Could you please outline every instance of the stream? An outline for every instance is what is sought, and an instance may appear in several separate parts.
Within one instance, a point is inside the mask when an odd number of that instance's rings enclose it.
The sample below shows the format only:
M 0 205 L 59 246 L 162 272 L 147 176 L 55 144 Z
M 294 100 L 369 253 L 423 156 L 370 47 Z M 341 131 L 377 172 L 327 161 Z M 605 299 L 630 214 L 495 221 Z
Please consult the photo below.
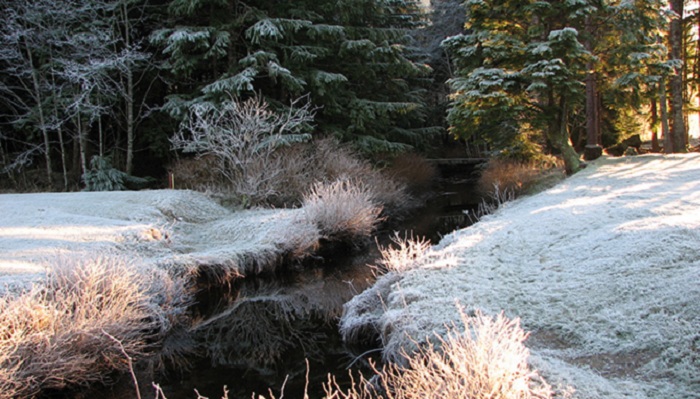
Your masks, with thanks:
M 357 355 L 344 346 L 337 329 L 337 321 L 342 313 L 343 304 L 372 284 L 376 279 L 370 266 L 379 255 L 375 242 L 360 251 L 337 251 L 332 258 L 305 266 L 300 270 L 237 280 L 226 286 L 202 285 L 197 298 L 198 305 L 193 310 L 196 319 L 202 320 L 192 332 L 200 350 L 191 370 L 185 373 L 173 372 L 159 382 L 167 399 L 196 399 L 198 394 L 210 398 L 222 398 L 224 385 L 229 389 L 228 399 L 270 396 L 268 389 L 278 398 L 284 393 L 285 398 L 302 398 L 306 388 L 311 399 L 323 396 L 322 384 L 326 382 L 328 373 L 334 374 L 341 387 L 349 384 L 348 369 L 361 370 Z M 474 210 L 482 199 L 475 194 L 474 178 L 442 178 L 434 189 L 436 194 L 403 223 L 376 233 L 377 241 L 386 246 L 394 231 L 427 237 L 435 244 L 444 235 L 471 222 L 464 212 Z

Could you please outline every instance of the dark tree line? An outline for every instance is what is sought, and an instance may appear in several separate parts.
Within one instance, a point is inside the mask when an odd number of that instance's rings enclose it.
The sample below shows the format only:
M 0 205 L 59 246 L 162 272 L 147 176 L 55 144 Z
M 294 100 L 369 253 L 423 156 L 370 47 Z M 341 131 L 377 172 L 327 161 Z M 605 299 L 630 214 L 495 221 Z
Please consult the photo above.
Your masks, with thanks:
M 0 27 L 0 179 L 10 181 L 37 175 L 46 187 L 63 190 L 79 186 L 81 176 L 90 169 L 90 159 L 96 155 L 127 174 L 157 174 L 173 156 L 170 139 L 194 107 L 220 105 L 232 96 L 243 99 L 259 95 L 281 113 L 301 97 L 315 109 L 315 117 L 305 131 L 317 136 L 335 136 L 368 154 L 404 151 L 430 144 L 444 126 L 456 137 L 482 143 L 502 155 L 529 160 L 546 151 L 562 154 L 570 173 L 579 168 L 579 153 L 595 158 L 601 146 L 609 146 L 649 125 L 653 131 L 654 149 L 663 144 L 665 152 L 682 152 L 687 150 L 687 117 L 700 91 L 700 46 L 696 36 L 700 18 L 695 2 L 648 0 L 622 1 L 580 0 L 553 1 L 537 0 L 433 0 L 430 10 L 423 9 L 417 0 L 305 0 L 284 2 L 261 0 L 39 0 L 28 2 L 0 0 L 3 23 Z

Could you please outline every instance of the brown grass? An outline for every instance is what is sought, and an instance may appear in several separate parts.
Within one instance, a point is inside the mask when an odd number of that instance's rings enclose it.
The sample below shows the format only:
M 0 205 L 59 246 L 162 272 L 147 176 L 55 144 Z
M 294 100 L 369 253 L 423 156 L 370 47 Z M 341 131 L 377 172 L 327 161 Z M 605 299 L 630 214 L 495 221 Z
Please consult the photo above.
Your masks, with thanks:
M 333 399 L 385 398 L 390 399 L 428 398 L 443 399 L 465 398 L 474 399 L 543 399 L 552 397 L 552 390 L 537 373 L 529 369 L 527 361 L 529 352 L 523 344 L 528 335 L 520 328 L 518 320 L 508 320 L 502 313 L 494 318 L 488 317 L 477 311 L 472 318 L 460 310 L 463 327 L 451 326 L 444 337 L 436 335 L 436 342 L 427 344 L 415 354 L 406 355 L 406 365 L 389 364 L 380 371 L 375 369 L 376 376 L 368 381 L 362 377 L 347 390 L 340 389 L 331 376 L 325 386 L 326 398 Z
M 18 296 L 0 298 L 0 398 L 31 397 L 50 391 L 86 387 L 95 383 L 108 383 L 110 372 L 129 372 L 129 365 L 125 354 L 134 359 L 144 358 L 151 347 L 149 343 L 163 334 L 181 301 L 175 299 L 167 292 L 161 292 L 162 297 L 154 300 L 148 292 L 152 288 L 163 288 L 163 285 L 151 285 L 151 276 L 142 274 L 132 265 L 120 259 L 98 258 L 87 260 L 60 260 L 49 273 L 44 284 Z
M 431 163 L 424 157 L 415 153 L 405 153 L 399 155 L 390 161 L 389 165 L 385 171 L 386 175 L 393 179 L 403 183 L 407 186 L 409 191 L 413 193 L 419 193 L 423 191 L 428 190 L 435 181 L 439 173 L 435 165 Z
M 221 173 L 217 171 L 218 166 L 215 159 L 209 156 L 179 160 L 170 167 L 174 174 L 176 188 L 187 188 L 210 193 L 225 203 L 243 207 L 254 206 L 297 206 L 302 203 L 306 194 L 313 189 L 315 182 L 331 183 L 340 179 L 354 179 L 372 192 L 373 198 L 384 206 L 385 210 L 398 212 L 410 205 L 410 197 L 406 192 L 406 185 L 398 180 L 376 169 L 369 163 L 349 148 L 332 139 L 323 139 L 282 148 L 265 158 L 249 160 L 244 172 L 237 180 L 231 182 Z
M 497 159 L 491 159 L 482 173 L 478 183 L 479 191 L 485 196 L 490 197 L 497 193 L 493 192 L 495 188 L 502 193 L 511 193 L 516 197 L 526 194 L 531 194 L 535 192 L 546 188 L 565 176 L 561 162 L 553 160 L 545 162 L 523 162 L 511 160 Z
M 382 206 L 376 202 L 372 191 L 362 183 L 346 179 L 340 179 L 330 183 L 317 182 L 303 200 L 303 207 L 307 218 L 318 226 L 321 233 L 325 238 L 335 240 L 343 240 L 369 236 L 379 222 Z

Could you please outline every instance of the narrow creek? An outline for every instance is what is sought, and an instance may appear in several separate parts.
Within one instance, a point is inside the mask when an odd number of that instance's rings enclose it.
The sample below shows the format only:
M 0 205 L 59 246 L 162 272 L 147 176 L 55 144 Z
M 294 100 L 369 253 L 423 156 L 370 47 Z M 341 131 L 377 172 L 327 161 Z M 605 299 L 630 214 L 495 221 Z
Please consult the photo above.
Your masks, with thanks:
M 201 352 L 191 370 L 185 373 L 172 373 L 159 384 L 168 399 L 196 399 L 195 388 L 202 397 L 222 398 L 224 385 L 229 389 L 228 398 L 252 398 L 253 394 L 269 396 L 268 389 L 278 398 L 284 383 L 284 398 L 302 398 L 307 384 L 307 360 L 308 364 L 308 394 L 311 399 L 323 396 L 322 386 L 331 372 L 341 386 L 349 384 L 348 369 L 358 366 L 357 355 L 344 346 L 337 330 L 337 322 L 342 312 L 343 304 L 372 284 L 375 278 L 370 266 L 379 255 L 376 245 L 372 243 L 361 251 L 338 251 L 332 257 L 298 270 L 238 280 L 226 286 L 204 285 L 199 293 L 194 313 L 202 320 L 193 332 Z M 378 242 L 386 245 L 394 232 L 412 232 L 414 236 L 425 236 L 435 243 L 444 235 L 458 228 L 466 227 L 470 222 L 464 211 L 474 211 L 481 199 L 476 193 L 473 176 L 442 178 L 434 188 L 435 194 L 406 221 L 376 233 Z

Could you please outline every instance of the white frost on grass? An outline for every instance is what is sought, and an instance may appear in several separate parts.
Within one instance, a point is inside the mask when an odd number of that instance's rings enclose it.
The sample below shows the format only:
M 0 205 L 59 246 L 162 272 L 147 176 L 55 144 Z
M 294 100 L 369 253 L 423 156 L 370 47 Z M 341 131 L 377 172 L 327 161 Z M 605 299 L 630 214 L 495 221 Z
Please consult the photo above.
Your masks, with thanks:
M 386 359 L 399 360 L 402 348 L 409 348 L 460 317 L 454 303 L 495 316 L 503 309 L 508 317 L 521 319 L 523 328 L 532 333 L 526 344 L 532 351 L 531 362 L 559 392 L 559 396 L 577 398 L 697 398 L 700 391 L 700 181 L 700 154 L 665 156 L 648 156 L 602 159 L 548 191 L 509 203 L 474 226 L 446 236 L 420 266 L 398 275 L 391 273 L 377 282 L 378 289 L 369 289 L 348 304 L 340 327 L 348 339 L 371 330 L 379 331 Z M 446 268 L 434 264 L 445 258 L 451 259 Z
M 183 273 L 203 265 L 222 266 L 225 274 L 242 274 L 257 273 L 274 264 L 279 257 L 289 254 L 303 256 L 319 239 L 318 228 L 298 210 L 264 210 L 233 212 L 221 207 L 203 194 L 184 190 L 154 190 L 145 191 L 15 194 L 0 194 L 0 288 L 18 289 L 41 276 L 46 268 L 59 256 L 89 257 L 98 254 L 128 255 L 148 264 L 180 269 Z

